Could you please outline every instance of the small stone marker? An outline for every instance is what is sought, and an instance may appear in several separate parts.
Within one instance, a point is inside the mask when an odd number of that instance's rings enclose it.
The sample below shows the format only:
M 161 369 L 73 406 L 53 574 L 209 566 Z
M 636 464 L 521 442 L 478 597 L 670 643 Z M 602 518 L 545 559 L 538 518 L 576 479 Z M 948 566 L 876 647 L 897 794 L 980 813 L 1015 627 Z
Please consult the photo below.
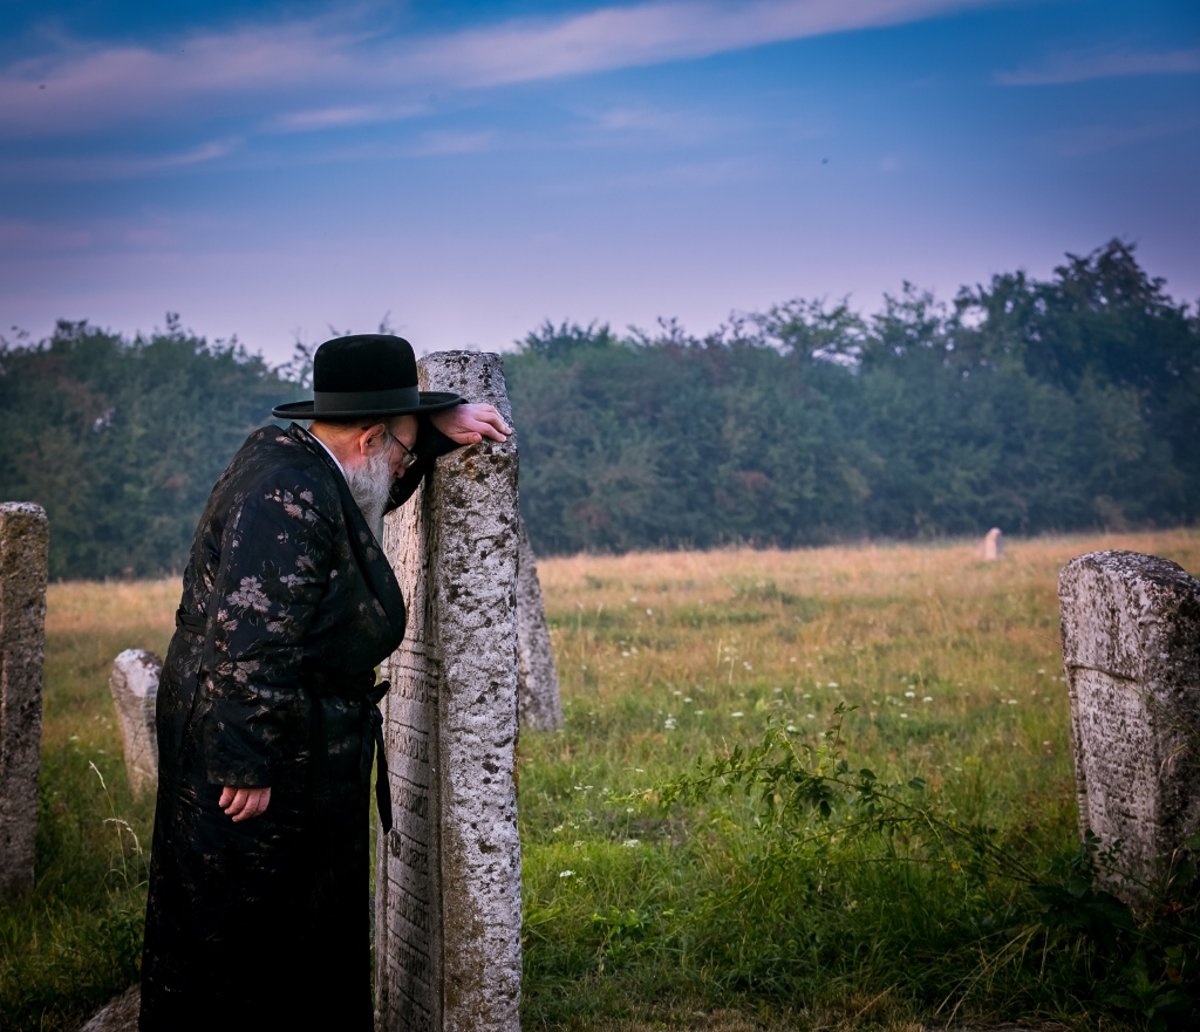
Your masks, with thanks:
M 993 527 L 987 533 L 976 549 L 976 554 L 981 558 L 988 561 L 995 561 L 1003 556 L 1003 544 L 1001 529 Z
M 44 632 L 48 570 L 48 521 L 44 510 L 34 503 L 0 503 L 0 900 L 10 900 L 33 889 L 42 705 L 42 681 L 45 644 Z
M 535 558 L 522 520 L 519 525 L 516 601 L 519 694 L 518 699 L 518 718 L 521 726 L 533 730 L 553 730 L 561 727 L 563 720 L 560 692 Z
M 110 686 L 123 743 L 127 775 L 133 796 L 139 797 L 146 791 L 156 791 L 158 772 L 158 762 L 155 717 L 155 704 L 162 667 L 162 661 L 152 653 L 139 649 L 127 649 L 116 656 L 110 678 Z
M 96 1013 L 80 1028 L 79 1032 L 137 1032 L 140 1007 L 140 985 L 135 985 L 113 999 Z
M 517 461 L 515 439 L 503 444 L 487 441 L 443 456 L 433 477 L 405 507 L 387 520 L 383 542 L 405 594 L 409 618 L 405 641 L 384 667 L 392 686 L 383 707 L 395 827 L 379 841 L 376 883 L 376 1029 L 388 1032 L 518 1032 L 521 958 L 520 858 L 513 770 L 517 732 L 517 643 L 515 591 L 518 552 Z M 457 391 L 474 401 L 491 403 L 511 420 L 499 356 L 451 351 L 420 360 L 421 385 Z
M 1145 896 L 1140 883 L 1152 883 L 1186 840 L 1200 828 L 1200 682 L 1200 583 L 1175 563 L 1157 557 L 1122 551 L 1101 551 L 1077 557 L 1063 568 L 1059 580 L 1065 670 L 1069 682 L 1081 832 L 1092 831 L 1107 848 L 1121 841 L 1117 864 L 1128 877 L 1101 869 L 1101 884 L 1134 906 Z

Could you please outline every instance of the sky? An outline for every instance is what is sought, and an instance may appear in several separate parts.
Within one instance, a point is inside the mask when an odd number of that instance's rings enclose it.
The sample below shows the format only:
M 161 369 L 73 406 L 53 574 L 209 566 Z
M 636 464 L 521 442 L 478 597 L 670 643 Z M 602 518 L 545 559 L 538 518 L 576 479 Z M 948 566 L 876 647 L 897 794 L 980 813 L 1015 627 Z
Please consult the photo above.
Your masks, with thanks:
M 388 326 L 425 350 L 503 350 L 549 321 L 654 330 L 660 317 L 702 336 L 737 313 L 760 312 L 793 299 L 844 300 L 868 315 L 909 282 L 949 302 L 958 290 L 1018 269 L 1046 279 L 1068 254 L 1087 254 L 1115 236 L 1135 243 L 1139 261 L 1181 303 L 1200 298 L 1200 7 L 1194 0 L 656 0 L 629 3 L 574 0 L 345 0 L 336 4 L 311 0 L 0 0 L 0 334 L 10 341 L 48 337 L 58 319 L 83 320 L 130 337 L 165 326 L 167 312 L 210 341 L 234 339 L 273 362 L 288 359 L 295 343 Z

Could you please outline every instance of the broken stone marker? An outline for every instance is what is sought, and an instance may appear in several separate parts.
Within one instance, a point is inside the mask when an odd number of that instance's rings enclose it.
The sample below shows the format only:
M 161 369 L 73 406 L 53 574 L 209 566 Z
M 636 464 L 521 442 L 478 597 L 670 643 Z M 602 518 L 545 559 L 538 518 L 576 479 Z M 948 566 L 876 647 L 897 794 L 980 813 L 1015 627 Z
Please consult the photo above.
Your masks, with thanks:
M 1200 641 L 1200 583 L 1172 561 L 1126 551 L 1103 551 L 1080 556 L 1066 565 L 1058 578 L 1065 668 L 1069 684 L 1081 833 L 1093 832 L 1107 849 L 1121 843 L 1113 870 L 1102 863 L 1099 878 L 1104 887 L 1136 907 L 1200 825 Z
M 116 656 L 110 678 L 110 686 L 123 743 L 127 775 L 133 796 L 139 797 L 146 791 L 155 791 L 158 777 L 158 763 L 155 718 L 155 704 L 162 667 L 162 661 L 152 653 L 138 649 L 127 649 Z
M 113 999 L 94 1015 L 80 1028 L 79 1032 L 137 1032 L 141 997 L 140 985 L 135 985 Z
M 386 1032 L 516 1032 L 519 1028 L 521 954 L 520 859 L 513 769 L 517 736 L 517 634 L 515 589 L 518 559 L 517 450 L 514 438 L 503 444 L 487 441 L 447 454 L 411 501 L 387 520 L 383 544 L 407 598 L 408 626 L 404 643 L 384 666 L 392 685 L 383 707 L 395 827 L 379 841 L 376 883 L 376 1029 Z M 421 388 L 455 390 L 474 401 L 492 403 L 511 420 L 499 356 L 452 351 L 420 360 Z
M 35 503 L 0 503 L 0 900 L 11 900 L 33 889 L 35 850 L 42 709 L 42 682 L 45 642 L 44 633 L 48 568 L 48 523 L 45 511 Z
M 519 525 L 516 603 L 519 696 L 518 701 L 518 714 L 520 725 L 533 730 L 553 730 L 561 727 L 563 720 L 560 692 L 535 559 L 522 520 Z

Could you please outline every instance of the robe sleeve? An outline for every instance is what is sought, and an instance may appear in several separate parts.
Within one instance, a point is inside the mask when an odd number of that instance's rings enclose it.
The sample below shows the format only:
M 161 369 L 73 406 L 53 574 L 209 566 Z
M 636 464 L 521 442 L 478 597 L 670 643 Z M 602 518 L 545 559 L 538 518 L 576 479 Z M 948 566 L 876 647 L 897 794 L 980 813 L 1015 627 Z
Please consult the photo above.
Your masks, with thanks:
M 214 591 L 215 610 L 210 612 L 207 675 L 202 685 L 201 745 L 208 779 L 213 784 L 246 787 L 271 786 L 272 770 L 285 748 L 296 749 L 296 729 L 306 726 L 305 695 L 300 691 L 304 636 L 326 587 L 332 564 L 334 529 L 329 517 L 328 499 L 318 505 L 319 488 L 293 476 L 282 480 L 278 476 L 266 478 L 248 492 L 225 529 Z

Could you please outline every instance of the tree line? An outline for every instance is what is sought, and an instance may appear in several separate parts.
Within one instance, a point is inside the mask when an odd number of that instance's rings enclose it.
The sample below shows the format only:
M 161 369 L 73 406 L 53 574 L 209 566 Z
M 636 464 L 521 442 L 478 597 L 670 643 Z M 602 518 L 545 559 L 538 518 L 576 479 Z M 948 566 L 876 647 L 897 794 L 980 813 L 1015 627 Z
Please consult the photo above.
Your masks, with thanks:
M 700 338 L 665 320 L 652 332 L 613 333 L 609 326 L 545 325 L 529 334 L 504 361 L 521 454 L 521 504 L 534 547 L 545 554 L 749 543 L 789 547 L 865 538 L 905 539 L 981 533 L 994 525 L 1016 534 L 1191 524 L 1200 510 L 1200 316 L 1141 268 L 1130 244 L 1116 239 L 1086 256 L 1069 255 L 1045 282 L 1016 271 L 960 291 L 948 304 L 907 284 L 872 315 L 858 314 L 845 301 L 797 300 L 736 318 Z M 48 341 L 0 345 L 0 497 L 40 501 L 51 513 L 53 576 L 93 577 L 178 570 L 212 481 L 249 430 L 267 420 L 272 404 L 301 394 L 310 348 L 299 344 L 294 362 L 273 368 L 235 343 L 208 344 L 169 321 L 165 331 L 131 341 L 82 323 L 61 323 Z

